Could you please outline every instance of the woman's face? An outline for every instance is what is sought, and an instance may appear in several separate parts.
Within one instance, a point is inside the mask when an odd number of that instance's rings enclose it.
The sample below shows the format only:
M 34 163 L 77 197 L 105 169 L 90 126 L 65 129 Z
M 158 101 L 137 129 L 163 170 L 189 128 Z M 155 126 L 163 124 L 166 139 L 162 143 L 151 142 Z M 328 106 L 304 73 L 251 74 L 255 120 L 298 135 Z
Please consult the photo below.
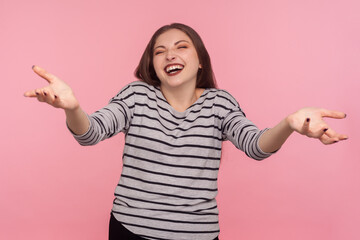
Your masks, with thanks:
M 199 68 L 201 68 L 196 50 L 190 38 L 183 31 L 176 29 L 170 29 L 159 36 L 155 43 L 153 51 L 153 63 L 156 74 L 160 81 L 162 87 L 173 88 L 181 86 L 193 86 L 195 89 L 197 75 Z

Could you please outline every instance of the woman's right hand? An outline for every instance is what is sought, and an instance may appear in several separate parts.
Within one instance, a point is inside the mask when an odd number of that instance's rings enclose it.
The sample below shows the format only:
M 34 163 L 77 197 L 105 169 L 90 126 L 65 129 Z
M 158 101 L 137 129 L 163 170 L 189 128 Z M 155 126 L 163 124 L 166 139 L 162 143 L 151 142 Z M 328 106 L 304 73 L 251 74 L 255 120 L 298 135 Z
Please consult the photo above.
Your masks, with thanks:
M 65 82 L 61 80 L 57 77 L 49 73 L 44 69 L 38 66 L 33 66 L 33 71 L 41 77 L 45 79 L 49 84 L 48 86 L 25 92 L 24 97 L 35 97 L 41 102 L 45 102 L 52 106 L 56 108 L 61 108 L 65 110 L 75 110 L 79 108 L 79 103 L 74 94 L 71 88 Z

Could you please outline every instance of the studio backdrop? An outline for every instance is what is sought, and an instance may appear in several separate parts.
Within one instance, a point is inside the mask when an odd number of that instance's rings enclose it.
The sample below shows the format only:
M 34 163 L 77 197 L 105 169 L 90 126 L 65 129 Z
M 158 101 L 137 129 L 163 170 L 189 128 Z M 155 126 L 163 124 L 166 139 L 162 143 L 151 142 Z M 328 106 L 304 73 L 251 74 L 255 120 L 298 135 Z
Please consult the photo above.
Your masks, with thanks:
M 0 0 L 0 76 L 1 82 L 0 195 L 0 239 L 72 240 L 79 239 L 94 240 L 107 239 L 108 225 L 114 190 L 121 173 L 124 135 L 120 134 L 93 147 L 79 147 L 66 127 L 64 111 L 22 96 L 25 91 L 45 86 L 46 82 L 33 73 L 31 68 L 35 63 L 61 78 L 72 87 L 84 110 L 91 113 L 104 106 L 125 85 L 135 80 L 133 73 L 147 44 L 155 30 L 166 24 L 178 22 L 191 26 L 200 34 L 210 54 L 219 88 L 226 89 L 236 98 L 246 115 L 260 128 L 271 127 L 301 107 L 314 106 L 346 112 L 348 118 L 341 120 L 328 120 L 329 125 L 339 132 L 349 134 L 349 140 L 325 147 L 318 141 L 293 134 L 278 153 L 261 162 L 250 159 L 228 142 L 224 143 L 218 183 L 219 191 L 217 199 L 220 212 L 220 240 L 357 240 L 360 234 L 360 184 L 359 131 L 360 113 L 359 103 L 360 77 L 360 5 L 358 0 L 309 0 L 198 1 L 188 0 L 178 1 L 156 0 L 150 1 L 90 0 Z

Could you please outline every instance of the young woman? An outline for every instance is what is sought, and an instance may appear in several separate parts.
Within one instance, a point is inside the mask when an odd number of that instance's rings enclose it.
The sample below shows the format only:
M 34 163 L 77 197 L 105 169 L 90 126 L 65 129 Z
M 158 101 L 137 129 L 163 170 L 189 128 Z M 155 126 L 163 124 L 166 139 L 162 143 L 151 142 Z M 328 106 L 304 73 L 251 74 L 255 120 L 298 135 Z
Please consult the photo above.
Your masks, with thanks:
M 208 53 L 199 35 L 191 28 L 182 24 L 170 24 L 162 27 L 155 33 L 148 44 L 135 73 L 136 77 L 141 80 L 129 84 L 110 100 L 109 105 L 88 116 L 81 108 L 70 87 L 58 78 L 37 66 L 32 67 L 34 71 L 49 82 L 48 86 L 24 93 L 28 97 L 35 97 L 40 101 L 65 110 L 67 125 L 80 145 L 92 145 L 123 131 L 126 137 L 123 158 L 123 167 L 119 183 L 116 188 L 109 229 L 109 239 L 192 239 L 205 240 L 218 239 L 219 231 L 217 204 L 215 198 L 217 194 L 217 178 L 220 161 L 222 141 L 229 140 L 238 148 L 254 159 L 261 160 L 276 152 L 294 131 L 312 138 L 318 138 L 324 145 L 347 139 L 346 135 L 338 134 L 323 121 L 322 117 L 345 118 L 345 113 L 316 108 L 304 108 L 288 116 L 273 128 L 260 130 L 246 118 L 235 99 L 226 91 L 217 89 Z

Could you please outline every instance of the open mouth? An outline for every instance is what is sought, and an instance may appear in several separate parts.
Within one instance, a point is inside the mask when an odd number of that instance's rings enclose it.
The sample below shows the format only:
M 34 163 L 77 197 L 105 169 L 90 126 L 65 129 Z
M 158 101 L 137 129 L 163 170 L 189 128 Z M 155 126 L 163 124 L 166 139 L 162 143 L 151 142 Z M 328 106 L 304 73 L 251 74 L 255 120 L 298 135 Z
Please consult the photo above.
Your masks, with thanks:
M 183 65 L 179 64 L 170 64 L 172 65 L 167 65 L 164 70 L 165 70 L 165 71 L 168 76 L 172 76 L 176 75 L 181 72 L 184 67 Z

